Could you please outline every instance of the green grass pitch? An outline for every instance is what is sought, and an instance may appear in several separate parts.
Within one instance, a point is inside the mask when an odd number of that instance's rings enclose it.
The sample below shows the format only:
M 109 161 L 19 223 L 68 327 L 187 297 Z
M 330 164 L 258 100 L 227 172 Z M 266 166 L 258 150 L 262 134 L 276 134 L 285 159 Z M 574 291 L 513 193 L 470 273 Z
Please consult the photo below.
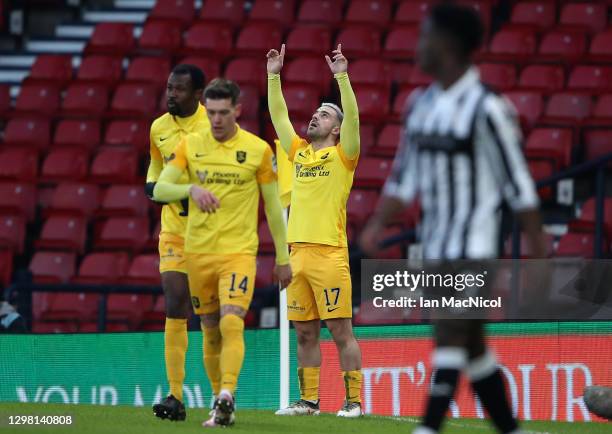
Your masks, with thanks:
M 156 419 L 149 407 L 105 406 L 46 404 L 1 403 L 0 408 L 0 433 L 22 434 L 33 433 L 104 434 L 167 434 L 171 433 L 190 434 L 201 433 L 207 430 L 201 426 L 201 422 L 207 418 L 208 411 L 204 409 L 188 409 L 186 422 L 172 422 Z M 272 411 L 239 410 L 236 414 L 236 424 L 223 431 L 232 434 L 246 433 L 251 434 L 272 433 L 308 434 L 322 432 L 334 433 L 369 434 L 410 433 L 417 421 L 415 418 L 400 418 L 376 416 L 366 416 L 360 419 L 346 420 L 327 414 L 316 417 L 283 417 L 275 416 Z M 522 428 L 529 434 L 597 434 L 612 433 L 612 424 L 592 423 L 526 422 Z M 64 427 L 8 425 L 9 415 L 71 415 L 74 421 L 73 425 Z M 495 432 L 487 421 L 469 419 L 448 419 L 443 434 L 487 434 Z

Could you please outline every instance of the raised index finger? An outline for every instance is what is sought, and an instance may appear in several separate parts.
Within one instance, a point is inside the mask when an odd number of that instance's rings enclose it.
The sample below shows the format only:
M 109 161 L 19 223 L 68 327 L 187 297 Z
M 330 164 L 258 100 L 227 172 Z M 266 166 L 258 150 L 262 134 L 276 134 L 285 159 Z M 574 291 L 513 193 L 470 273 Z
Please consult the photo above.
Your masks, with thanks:
M 284 57 L 285 53 L 285 44 L 282 44 L 281 47 L 280 56 L 283 57 Z

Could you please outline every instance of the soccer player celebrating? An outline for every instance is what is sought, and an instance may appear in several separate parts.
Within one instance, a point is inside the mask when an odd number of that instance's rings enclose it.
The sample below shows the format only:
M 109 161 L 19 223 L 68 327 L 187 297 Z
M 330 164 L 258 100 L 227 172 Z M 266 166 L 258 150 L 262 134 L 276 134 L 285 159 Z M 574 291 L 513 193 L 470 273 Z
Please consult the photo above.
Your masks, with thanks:
M 185 419 L 186 415 L 182 395 L 183 384 L 185 375 L 185 356 L 188 346 L 187 321 L 191 311 L 191 306 L 183 252 L 185 231 L 187 219 L 187 202 L 171 202 L 163 206 L 161 216 L 161 229 L 159 242 L 160 270 L 166 308 L 166 317 L 164 334 L 166 371 L 171 393 L 160 403 L 153 406 L 154 415 L 163 419 L 167 418 L 174 421 Z M 209 129 L 209 121 L 204 108 L 200 103 L 205 83 L 205 77 L 202 71 L 195 66 L 182 64 L 175 67 L 169 76 L 167 83 L 166 96 L 168 112 L 154 121 L 150 131 L 150 164 L 148 170 L 145 189 L 148 196 L 152 198 L 153 190 L 161 172 L 169 160 L 175 147 L 186 134 Z M 184 176 L 178 182 L 186 182 L 188 177 Z
M 334 52 L 333 60 L 326 56 L 326 60 L 339 86 L 344 113 L 336 104 L 324 103 L 313 114 L 307 130 L 308 141 L 296 135 L 288 116 L 288 112 L 282 93 L 279 73 L 283 65 L 285 50 L 284 44 L 279 52 L 271 49 L 267 55 L 268 89 L 268 103 L 272 121 L 281 144 L 294 168 L 291 204 L 288 226 L 288 241 L 291 245 L 291 263 L 294 274 L 287 293 L 289 318 L 293 323 L 297 333 L 298 373 L 301 399 L 287 408 L 277 411 L 277 415 L 315 415 L 319 413 L 319 375 L 321 360 L 319 341 L 321 319 L 325 321 L 338 348 L 346 392 L 346 401 L 338 416 L 357 417 L 362 415 L 360 392 L 362 379 L 361 370 L 361 352 L 352 330 L 352 289 L 348 258 L 346 230 L 346 207 L 360 150 L 358 109 L 356 100 L 347 75 L 348 61 L 342 54 L 340 44 Z
M 212 128 L 202 134 L 191 134 L 179 143 L 159 178 L 154 190 L 154 199 L 165 201 L 174 201 L 189 197 L 189 215 L 185 237 L 185 259 L 194 310 L 200 316 L 204 340 L 204 364 L 216 399 L 211 418 L 203 424 L 207 427 L 232 424 L 234 420 L 234 395 L 244 356 L 244 319 L 253 296 L 256 270 L 258 207 L 260 189 L 264 199 L 266 216 L 276 249 L 275 277 L 284 285 L 288 285 L 291 279 L 284 218 L 278 194 L 276 167 L 273 152 L 268 144 L 256 136 L 240 128 L 236 121 L 242 108 L 238 101 L 240 90 L 236 83 L 223 79 L 215 79 L 204 89 L 204 102 Z M 179 183 L 185 174 L 188 178 L 188 184 Z
M 424 259 L 441 267 L 456 260 L 471 261 L 495 259 L 499 254 L 498 238 L 501 228 L 501 206 L 505 202 L 520 218 L 535 257 L 545 257 L 536 190 L 521 151 L 521 137 L 514 110 L 507 102 L 482 84 L 471 57 L 483 39 L 483 26 L 477 13 L 470 8 L 443 2 L 431 9 L 430 16 L 424 21 L 417 50 L 417 62 L 422 70 L 434 78 L 436 82 L 424 90 L 416 90 L 409 100 L 400 147 L 390 176 L 385 186 L 382 199 L 374 216 L 362 233 L 361 244 L 364 251 L 374 255 L 381 231 L 397 212 L 419 195 L 423 214 L 420 234 Z M 461 371 L 465 371 L 473 388 L 499 431 L 504 434 L 520 432 L 506 397 L 503 377 L 493 354 L 487 349 L 482 320 L 464 318 L 451 312 L 436 312 L 434 335 L 435 343 L 432 359 L 434 374 L 422 424 L 413 434 L 438 434 L 456 389 Z

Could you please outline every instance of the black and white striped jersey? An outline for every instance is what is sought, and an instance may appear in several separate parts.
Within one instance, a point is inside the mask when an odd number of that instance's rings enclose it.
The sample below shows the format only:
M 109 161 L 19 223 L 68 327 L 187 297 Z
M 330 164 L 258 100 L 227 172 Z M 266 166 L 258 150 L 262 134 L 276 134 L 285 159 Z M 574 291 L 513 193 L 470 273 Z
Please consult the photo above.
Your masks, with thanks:
M 538 197 L 521 149 L 521 134 L 513 106 L 480 82 L 478 70 L 472 66 L 455 84 L 445 90 L 435 83 L 422 91 L 417 91 L 412 95 L 404 121 L 400 146 L 394 162 L 393 170 L 384 187 L 385 195 L 399 198 L 406 203 L 417 197 L 421 200 L 422 222 L 418 231 L 423 250 L 423 259 L 479 259 L 498 257 L 502 207 L 504 200 L 514 212 L 538 207 Z

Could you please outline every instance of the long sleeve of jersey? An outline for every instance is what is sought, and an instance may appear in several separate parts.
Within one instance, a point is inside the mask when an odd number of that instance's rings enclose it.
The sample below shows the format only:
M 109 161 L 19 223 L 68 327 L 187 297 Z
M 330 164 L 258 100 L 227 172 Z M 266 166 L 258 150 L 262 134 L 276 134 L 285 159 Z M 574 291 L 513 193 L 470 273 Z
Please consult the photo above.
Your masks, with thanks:
M 161 154 L 159 150 L 151 139 L 150 146 L 150 161 L 149 166 L 147 171 L 146 182 L 148 183 L 157 181 L 161 173 L 163 166 L 163 162 Z
M 356 97 L 350 83 L 347 72 L 335 74 L 335 78 L 338 84 L 340 92 L 342 108 L 344 114 L 344 118 L 341 126 L 340 137 L 340 142 L 344 153 L 348 158 L 353 159 L 359 155 L 360 147 L 359 124 L 359 115 Z
M 279 196 L 278 185 L 275 181 L 269 183 L 260 185 L 261 190 L 264 201 L 265 211 L 268 226 L 274 242 L 276 254 L 276 264 L 281 265 L 285 265 L 289 263 L 289 256 L 287 244 L 287 228 Z
M 272 122 L 282 147 L 288 154 L 291 147 L 291 143 L 296 135 L 295 131 L 290 121 L 287 106 L 282 94 L 280 75 L 268 73 L 268 106 Z

